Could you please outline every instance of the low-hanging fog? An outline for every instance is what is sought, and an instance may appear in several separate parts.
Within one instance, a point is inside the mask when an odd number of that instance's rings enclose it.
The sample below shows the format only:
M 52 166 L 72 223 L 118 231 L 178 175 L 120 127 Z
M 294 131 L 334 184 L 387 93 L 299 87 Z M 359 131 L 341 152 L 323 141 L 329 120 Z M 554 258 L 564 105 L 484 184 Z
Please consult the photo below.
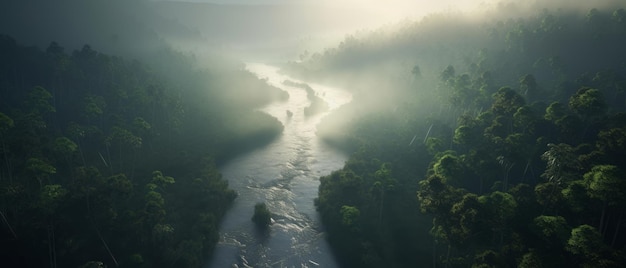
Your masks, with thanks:
M 403 0 L 7 0 L 0 5 L 0 267 L 284 267 L 621 267 L 625 262 L 626 163 L 626 5 L 623 1 Z

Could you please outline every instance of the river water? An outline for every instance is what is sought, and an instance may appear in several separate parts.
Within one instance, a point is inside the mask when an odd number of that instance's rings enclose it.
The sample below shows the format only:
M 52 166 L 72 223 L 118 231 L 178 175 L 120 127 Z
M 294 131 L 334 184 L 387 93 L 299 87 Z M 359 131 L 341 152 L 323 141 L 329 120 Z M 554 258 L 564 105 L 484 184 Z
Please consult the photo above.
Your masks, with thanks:
M 284 133 L 270 144 L 234 159 L 219 168 L 224 178 L 228 180 L 231 188 L 238 192 L 237 198 L 220 225 L 220 234 L 221 238 L 208 267 L 334 267 L 338 266 L 325 239 L 319 216 L 312 201 L 317 197 L 319 178 L 343 167 L 348 156 L 323 143 L 316 135 L 316 126 L 322 118 L 331 114 L 333 110 L 351 101 L 351 95 L 345 91 L 312 83 L 308 83 L 320 98 L 324 99 L 329 105 L 330 111 L 311 116 L 305 116 L 303 110 L 309 103 L 305 89 L 283 85 L 284 80 L 303 82 L 278 73 L 278 69 L 265 64 L 249 63 L 246 68 L 271 84 L 288 92 L 290 96 L 287 101 L 272 103 L 261 110 L 280 120 L 284 126 Z M 259 202 L 265 202 L 272 214 L 273 223 L 267 232 L 258 231 L 251 220 L 253 213 L 254 205 Z M 288 115 L 287 111 L 291 111 L 293 115 Z

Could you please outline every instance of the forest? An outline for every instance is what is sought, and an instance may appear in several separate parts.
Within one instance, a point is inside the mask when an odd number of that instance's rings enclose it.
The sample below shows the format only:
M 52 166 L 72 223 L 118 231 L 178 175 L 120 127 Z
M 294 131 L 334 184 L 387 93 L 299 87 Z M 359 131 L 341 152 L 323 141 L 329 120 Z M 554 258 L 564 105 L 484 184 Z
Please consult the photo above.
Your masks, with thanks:
M 287 98 L 286 92 L 270 86 L 242 68 L 223 67 L 210 70 L 197 68 L 191 57 L 171 49 L 164 49 L 156 56 L 169 63 L 166 68 L 101 53 L 87 45 L 68 53 L 60 44 L 52 41 L 45 50 L 21 45 L 10 36 L 0 35 L 0 146 L 2 162 L 0 169 L 0 220 L 2 228 L 1 251 L 3 263 L 15 267 L 201 267 L 218 240 L 218 223 L 236 195 L 221 176 L 215 166 L 237 154 L 268 142 L 282 132 L 282 125 L 276 119 L 253 109 L 266 103 Z
M 297 60 L 281 63 L 281 72 L 294 80 L 283 80 L 281 86 L 303 89 L 309 104 L 303 110 L 305 120 L 324 117 L 317 127 L 318 139 L 350 156 L 343 168 L 328 174 L 315 174 L 313 193 L 319 180 L 318 197 L 313 200 L 322 224 L 290 224 L 328 241 L 339 267 L 624 267 L 626 258 L 626 5 L 615 0 L 604 0 L 577 5 L 556 1 L 503 2 L 481 12 L 441 11 L 423 17 L 350 33 L 340 42 L 318 51 L 302 51 Z M 289 100 L 289 94 L 251 72 L 224 47 L 230 45 L 251 58 L 270 58 L 272 63 L 314 38 L 294 38 L 301 31 L 321 32 L 338 26 L 343 19 L 343 8 L 324 18 L 308 12 L 308 7 L 226 5 L 147 1 L 11 0 L 0 3 L 0 254 L 2 267 L 205 267 L 220 242 L 220 224 L 238 196 L 218 170 L 222 164 L 280 139 L 286 124 L 259 110 L 271 103 Z M 267 235 L 260 248 L 269 244 L 278 224 L 288 222 L 290 214 L 279 219 L 272 203 L 286 200 L 259 200 L 245 219 Z M 353 101 L 334 110 L 318 91 L 318 85 L 330 85 L 349 90 Z M 309 172 L 309 162 L 319 164 L 323 159 L 296 159 Z M 293 190 L 292 179 L 279 181 L 280 190 Z M 357 19 L 345 17 L 346 27 L 359 23 Z M 237 256 L 246 266 L 245 247 Z M 302 263 L 316 265 L 316 260 L 307 259 Z M 300 116 L 287 109 L 288 118 Z M 235 14 L 249 14 L 245 21 Z M 317 218 L 304 212 L 301 218 Z M 316 12 L 331 14 L 328 8 Z
M 580 10 L 572 7 L 526 9 L 517 4 L 502 4 L 479 19 L 465 14 L 444 12 L 430 15 L 419 21 L 410 21 L 348 36 L 337 46 L 315 53 L 302 54 L 301 60 L 286 63 L 282 69 L 293 76 L 339 85 L 352 91 L 354 99 L 318 126 L 318 134 L 328 142 L 352 153 L 344 168 L 321 178 L 316 205 L 328 234 L 328 239 L 342 267 L 624 267 L 626 242 L 625 219 L 626 199 L 626 60 L 626 12 L 622 4 Z

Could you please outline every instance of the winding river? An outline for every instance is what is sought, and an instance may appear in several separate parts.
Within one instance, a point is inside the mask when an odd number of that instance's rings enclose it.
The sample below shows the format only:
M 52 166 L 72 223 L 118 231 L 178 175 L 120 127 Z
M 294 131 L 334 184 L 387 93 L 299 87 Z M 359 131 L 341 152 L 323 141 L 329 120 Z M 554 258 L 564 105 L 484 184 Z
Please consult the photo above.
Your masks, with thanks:
M 329 111 L 311 116 L 305 116 L 303 110 L 310 104 L 305 89 L 282 84 L 286 80 L 304 82 L 280 74 L 277 68 L 264 64 L 248 63 L 246 68 L 271 84 L 288 92 L 290 96 L 287 101 L 272 103 L 261 110 L 280 120 L 284 126 L 284 133 L 270 144 L 234 159 L 219 168 L 232 189 L 238 192 L 237 198 L 220 225 L 220 241 L 208 266 L 209 267 L 338 267 L 336 262 L 325 239 L 319 216 L 315 209 L 313 201 L 317 196 L 319 177 L 341 168 L 347 159 L 346 155 L 322 142 L 316 135 L 316 126 L 322 118 L 340 106 L 351 101 L 351 95 L 344 91 L 312 83 L 308 83 L 320 98 L 324 99 L 329 105 Z M 254 205 L 259 202 L 265 202 L 272 213 L 273 224 L 267 232 L 258 231 L 251 220 Z

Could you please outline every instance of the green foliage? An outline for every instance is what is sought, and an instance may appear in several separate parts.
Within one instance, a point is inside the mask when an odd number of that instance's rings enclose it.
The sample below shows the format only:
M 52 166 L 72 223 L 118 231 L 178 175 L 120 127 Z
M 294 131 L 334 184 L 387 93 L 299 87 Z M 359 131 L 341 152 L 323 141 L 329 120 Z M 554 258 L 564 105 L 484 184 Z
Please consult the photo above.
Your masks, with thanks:
M 502 87 L 491 97 L 494 99 L 491 108 L 492 112 L 496 115 L 512 115 L 521 107 L 525 104 L 525 100 L 517 93 L 509 87 Z
M 53 150 L 57 152 L 62 155 L 68 155 L 73 153 L 77 151 L 78 149 L 78 145 L 66 137 L 60 137 L 55 140 L 55 141 L 53 145 Z
M 271 213 L 267 207 L 265 203 L 256 203 L 254 207 L 254 213 L 251 219 L 255 223 L 258 228 L 266 228 L 270 225 L 271 221 Z
M 271 87 L 247 71 L 223 68 L 213 71 L 202 71 L 194 68 L 189 58 L 174 50 L 165 50 L 155 58 L 166 61 L 168 67 L 151 65 L 101 53 L 87 45 L 67 55 L 58 43 L 51 43 L 45 52 L 33 47 L 23 47 L 8 36 L 0 35 L 0 137 L 0 225 L 11 238 L 0 241 L 6 265 L 36 267 L 199 267 L 203 264 L 219 240 L 217 225 L 236 195 L 222 178 L 214 163 L 266 142 L 281 132 L 282 126 L 278 120 L 252 110 L 280 97 L 283 92 Z M 251 100 L 224 103 L 225 93 L 255 92 L 258 97 Z M 247 143 L 242 149 L 232 146 Z M 11 265 L 18 260 L 21 265 Z M 222 77 L 220 72 L 230 73 Z
M 571 230 L 571 235 L 567 242 L 566 250 L 575 255 L 578 255 L 589 261 L 593 260 L 597 260 L 600 256 L 601 252 L 606 249 L 605 245 L 602 241 L 601 235 L 594 227 L 587 225 L 581 225 Z
M 494 224 L 502 227 L 506 225 L 506 221 L 510 219 L 515 215 L 517 207 L 517 203 L 511 194 L 496 191 L 487 196 L 482 196 L 477 199 L 481 204 L 485 206 L 486 211 L 488 214 L 489 221 L 493 221 Z
M 533 220 L 533 224 L 531 230 L 536 234 L 546 243 L 551 247 L 561 247 L 565 242 L 569 236 L 570 229 L 564 217 L 558 216 L 547 216 L 543 215 L 537 217 Z
M 51 112 L 56 112 L 56 109 L 49 103 L 52 99 L 52 94 L 44 88 L 40 86 L 35 86 L 29 93 L 28 98 L 26 101 L 26 107 L 30 107 L 31 111 L 29 111 L 40 115 L 44 115 Z
M 8 116 L 3 113 L 0 113 L 0 133 L 5 134 L 3 133 L 14 126 L 14 121 Z
M 341 263 L 348 267 L 409 267 L 432 266 L 467 267 L 618 267 L 626 235 L 623 230 L 624 188 L 623 171 L 626 167 L 625 94 L 622 46 L 626 46 L 623 8 L 598 8 L 582 14 L 568 8 L 540 11 L 525 15 L 503 5 L 489 16 L 494 21 L 481 24 L 444 14 L 347 39 L 344 44 L 313 55 L 307 60 L 289 64 L 285 71 L 291 74 L 333 82 L 353 90 L 353 103 L 337 111 L 340 123 L 322 123 L 323 135 L 328 133 L 334 143 L 348 149 L 351 157 L 342 170 L 322 177 L 316 206 L 328 231 L 328 238 Z M 360 212 L 357 221 L 344 218 L 352 208 Z M 399 248 L 410 249 L 410 255 L 389 253 Z M 521 14 L 519 19 L 509 19 L 510 12 Z M 383 178 L 393 178 L 393 190 Z
M 360 211 L 356 207 L 350 206 L 344 206 L 346 205 L 342 206 L 340 212 L 342 220 L 341 219 L 342 224 L 346 226 L 347 227 L 352 227 L 357 224 L 360 215 Z
M 518 265 L 519 268 L 540 268 L 544 267 L 542 259 L 537 252 L 533 251 L 530 251 L 522 256 L 521 260 Z
M 584 174 L 585 181 L 588 186 L 588 192 L 590 197 L 601 200 L 611 205 L 615 205 L 626 206 L 626 196 L 623 194 L 626 193 L 626 179 L 624 179 L 624 172 L 617 167 L 612 165 L 599 165 L 592 168 L 590 172 Z
M 133 134 L 128 130 L 118 127 L 113 127 L 110 136 L 105 141 L 110 144 L 115 142 L 120 146 L 129 147 L 137 149 L 137 148 L 141 147 L 142 143 L 142 138 L 138 137 Z
M 134 187 L 131 181 L 127 178 L 125 174 L 119 174 L 108 177 L 106 180 L 106 183 L 107 187 L 108 187 L 115 192 L 119 192 L 123 195 L 129 195 L 134 192 L 133 191 L 133 187 Z
M 546 109 L 544 117 L 547 120 L 554 121 L 562 119 L 566 114 L 566 109 L 563 104 L 562 104 L 558 102 L 552 102 Z
M 26 163 L 26 169 L 32 173 L 37 179 L 47 178 L 51 175 L 56 173 L 57 172 L 56 168 L 45 161 L 41 159 L 37 158 L 29 158 Z
M 446 154 L 439 158 L 438 160 L 433 166 L 435 174 L 439 175 L 449 181 L 458 181 L 462 179 L 463 172 L 464 170 L 460 159 L 452 154 Z
M 601 116 L 606 112 L 607 106 L 600 91 L 598 89 L 586 88 L 581 88 L 570 98 L 569 105 L 572 110 L 581 115 L 586 117 Z
M 151 182 L 152 183 L 163 189 L 169 185 L 173 184 L 175 183 L 175 179 L 171 177 L 167 176 L 165 176 L 160 172 L 162 171 L 153 171 L 152 176 L 153 176 Z
M 58 184 L 52 185 L 45 185 L 41 191 L 40 198 L 40 207 L 44 210 L 46 214 L 53 214 L 58 207 L 61 200 L 67 195 L 68 191 Z

